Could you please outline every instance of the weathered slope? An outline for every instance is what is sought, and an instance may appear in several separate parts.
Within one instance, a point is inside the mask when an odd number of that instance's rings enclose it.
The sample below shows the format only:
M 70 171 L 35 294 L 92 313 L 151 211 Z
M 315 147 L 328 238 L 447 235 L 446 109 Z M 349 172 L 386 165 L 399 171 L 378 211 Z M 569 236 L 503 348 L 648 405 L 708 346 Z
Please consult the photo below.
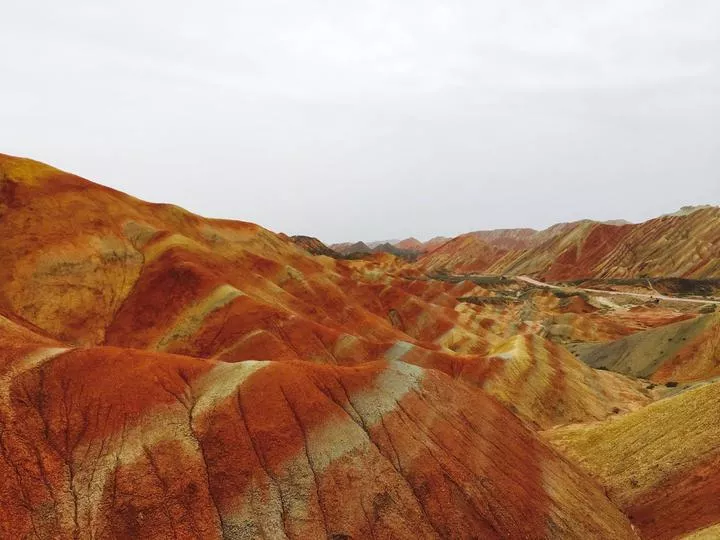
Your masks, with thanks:
M 240 538 L 262 536 L 277 538 L 370 537 L 386 538 L 495 537 L 634 538 L 629 523 L 595 484 L 543 444 L 509 412 L 488 397 L 441 374 L 402 363 L 370 363 L 358 368 L 342 368 L 298 362 L 245 362 L 233 364 L 133 350 L 103 347 L 53 353 L 29 363 L 17 358 L 0 389 L 0 474 L 5 479 L 0 485 L 0 537 L 111 538 L 217 537 Z
M 181 245 L 190 250 L 211 252 L 225 257 L 246 272 L 262 272 L 265 261 L 283 262 L 301 268 L 322 268 L 321 264 L 291 243 L 254 224 L 202 218 L 177 207 L 146 203 L 127 195 L 33 161 L 0 155 L 0 236 L 3 248 L 0 252 L 0 308 L 34 324 L 60 340 L 80 344 L 98 344 L 104 340 L 105 331 L 137 280 L 147 257 L 155 256 L 144 249 L 152 239 L 154 252 Z
M 706 528 L 697 530 L 690 534 L 682 537 L 683 540 L 715 540 L 720 537 L 720 524 L 716 524 Z
M 603 253 L 612 249 L 612 245 L 608 245 L 608 238 L 598 245 L 593 232 L 600 228 L 614 231 L 618 228 L 612 226 L 602 225 L 592 221 L 586 220 L 578 222 L 556 225 L 538 234 L 534 245 L 528 249 L 511 253 L 491 268 L 493 272 L 501 272 L 516 275 L 529 274 L 542 276 L 547 279 L 558 279 L 569 278 L 568 273 L 586 272 L 587 262 L 583 260 L 583 256 L 588 256 L 586 245 L 590 245 L 592 250 L 591 256 L 592 260 L 600 259 Z
M 526 249 L 532 246 L 536 241 L 538 235 L 538 231 L 528 228 L 517 228 L 515 229 L 504 229 L 484 230 L 474 231 L 469 234 L 478 238 L 489 244 L 504 250 L 515 250 Z
M 425 250 L 423 243 L 413 237 L 409 237 L 393 244 L 396 247 L 402 250 L 412 251 L 417 252 L 421 252 Z
M 664 216 L 633 226 L 630 233 L 624 240 L 622 248 L 608 256 L 595 270 L 595 275 L 602 277 L 623 277 L 636 275 L 669 276 L 696 278 L 717 277 L 720 273 L 720 259 L 717 255 L 720 251 L 720 207 L 704 207 L 683 216 Z
M 477 236 L 471 233 L 459 236 L 443 244 L 419 259 L 416 267 L 428 272 L 449 270 L 447 271 L 462 273 L 483 272 L 489 268 L 505 254 L 507 250 L 494 246 Z
M 342 255 L 346 255 L 362 253 L 371 253 L 372 249 L 365 243 L 361 241 L 353 243 L 345 243 L 331 244 L 329 247 Z
M 384 275 L 389 266 L 402 264 L 396 260 L 345 262 L 313 257 L 289 241 L 253 224 L 205 219 L 175 207 L 149 204 L 36 162 L 5 156 L 1 157 L 3 216 L 0 229 L 4 249 L 0 253 L 0 310 L 37 326 L 58 340 L 77 345 L 106 344 L 168 350 L 201 356 L 230 355 L 239 359 L 269 355 L 275 358 L 298 358 L 336 363 L 355 363 L 362 357 L 376 357 L 398 340 L 427 341 L 431 349 L 442 346 L 431 343 L 458 321 L 452 310 L 436 311 L 426 302 L 418 302 L 419 311 L 438 313 L 438 322 L 427 316 L 411 337 L 394 327 L 389 310 L 361 295 L 379 292 L 368 285 L 389 279 Z
M 591 345 L 576 349 L 579 357 L 590 366 L 597 368 L 601 367 L 633 376 L 647 378 L 659 382 L 675 381 L 682 382 L 701 380 L 720 375 L 720 314 L 708 314 L 691 319 L 640 332 L 607 344 Z
M 669 398 L 659 401 L 637 411 L 597 424 L 569 426 L 545 432 L 546 438 L 606 485 L 610 498 L 619 504 L 638 528 L 643 538 L 670 539 L 720 522 L 720 507 L 716 504 L 720 494 L 720 477 L 716 474 L 720 462 L 720 384 L 708 384 Z
M 720 249 L 720 207 L 705 207 L 684 215 L 662 216 L 639 224 L 613 225 L 588 221 L 579 222 L 558 230 L 544 242 L 529 249 L 507 257 L 491 268 L 492 272 L 518 275 L 523 274 L 535 274 L 549 280 L 573 279 L 591 277 L 635 277 L 642 276 L 706 278 L 720 275 L 720 259 L 716 256 Z
M 557 425 L 603 419 L 611 415 L 636 409 L 649 403 L 650 399 L 642 390 L 642 383 L 616 374 L 594 370 L 577 360 L 564 348 L 534 335 L 515 336 L 491 352 L 491 359 L 499 361 L 500 366 L 489 376 L 483 387 L 521 417 L 544 429 Z
M 340 258 L 341 254 L 330 248 L 317 238 L 303 235 L 295 235 L 288 238 L 292 241 L 292 242 L 314 255 L 323 255 L 335 258 Z
M 521 229 L 486 231 L 465 234 L 454 238 L 420 260 L 418 267 L 429 270 L 444 268 L 451 272 L 482 272 L 513 275 L 534 275 L 549 280 L 561 280 L 585 278 L 635 277 L 644 276 L 702 278 L 718 277 L 720 273 L 720 207 L 707 206 L 676 215 L 663 216 L 637 224 L 607 222 L 603 223 L 589 220 L 558 224 L 539 232 Z

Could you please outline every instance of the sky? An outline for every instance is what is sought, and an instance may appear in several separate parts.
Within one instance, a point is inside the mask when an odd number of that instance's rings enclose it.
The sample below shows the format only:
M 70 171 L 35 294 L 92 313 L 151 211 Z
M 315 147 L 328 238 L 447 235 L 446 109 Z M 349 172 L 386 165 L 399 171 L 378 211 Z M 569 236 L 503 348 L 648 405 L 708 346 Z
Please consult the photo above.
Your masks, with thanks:
M 278 232 L 313 235 L 330 242 L 452 235 L 473 230 L 524 226 L 538 228 L 581 218 L 643 220 L 692 204 L 720 204 L 720 2 L 713 0 L 502 0 L 432 1 L 230 0 L 184 1 L 7 0 L 3 3 L 0 52 L 0 153 L 31 157 L 150 201 L 175 203 L 202 215 L 252 221 Z

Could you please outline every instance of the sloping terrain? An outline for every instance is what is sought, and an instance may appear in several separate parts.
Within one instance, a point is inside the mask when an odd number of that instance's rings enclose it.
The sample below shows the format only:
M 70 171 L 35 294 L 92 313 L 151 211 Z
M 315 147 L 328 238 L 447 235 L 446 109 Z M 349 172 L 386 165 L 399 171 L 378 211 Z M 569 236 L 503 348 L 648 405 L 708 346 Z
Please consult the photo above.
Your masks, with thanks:
M 418 266 L 424 269 L 443 268 L 449 272 L 460 273 L 479 272 L 491 274 L 532 275 L 548 280 L 564 280 L 586 278 L 635 278 L 644 276 L 702 278 L 718 277 L 720 271 L 720 208 L 706 205 L 675 215 L 662 216 L 639 224 L 619 224 L 594 222 L 589 220 L 560 224 L 538 232 L 521 229 L 469 233 L 456 238 L 418 260 Z
M 514 362 L 489 353 L 518 329 L 514 309 L 461 302 L 458 297 L 488 297 L 492 291 L 475 282 L 408 278 L 406 262 L 386 253 L 351 262 L 311 254 L 312 238 L 296 242 L 249 223 L 205 219 L 173 206 L 150 204 L 30 160 L 0 156 L 0 470 L 0 537 L 97 538 L 225 537 L 230 538 L 397 538 L 482 537 L 635 538 L 630 522 L 607 498 L 598 485 L 539 438 L 532 426 L 601 418 L 620 400 L 625 411 L 647 398 L 629 380 L 606 394 L 599 375 L 539 338 L 534 348 L 551 351 L 536 357 L 540 372 L 551 366 L 573 405 L 573 415 L 560 414 L 555 406 L 527 408 L 521 420 L 492 396 L 505 396 L 505 385 L 523 385 L 506 371 Z M 528 377 L 528 388 L 542 388 L 539 379 Z
M 491 356 L 501 361 L 503 367 L 493 373 L 485 384 L 486 390 L 508 406 L 511 410 L 540 428 L 547 428 L 558 425 L 602 419 L 612 415 L 636 409 L 649 403 L 651 399 L 643 390 L 645 385 L 638 381 L 613 373 L 593 370 L 575 358 L 563 348 L 533 335 L 515 337 L 495 349 Z
M 519 228 L 517 229 L 500 229 L 480 231 L 474 231 L 469 234 L 489 244 L 501 249 L 508 251 L 526 249 L 536 244 L 538 236 L 538 231 L 527 228 Z
M 720 519 L 710 502 L 715 496 L 716 390 L 719 314 L 698 315 L 699 304 L 667 305 L 573 289 L 552 290 L 508 276 L 454 275 L 454 270 L 477 274 L 491 267 L 564 269 L 590 260 L 607 261 L 594 222 L 562 224 L 541 232 L 526 230 L 482 231 L 445 241 L 415 265 L 389 252 L 403 248 L 378 244 L 355 257 L 338 254 L 313 237 L 289 237 L 246 222 L 206 219 L 171 205 L 151 204 L 34 161 L 0 155 L 0 476 L 0 538 L 638 538 L 667 538 L 696 531 L 706 535 Z M 689 381 L 666 399 L 647 381 Z M 595 235 L 581 257 L 564 259 L 571 245 L 581 245 Z M 702 211 L 712 225 L 712 208 L 661 219 L 697 219 Z M 709 243 L 713 232 L 696 223 L 692 232 Z M 675 444 L 664 462 L 659 453 Z M 531 262 L 527 255 L 545 244 Z
M 112 347 L 70 350 L 42 347 L 24 353 L 9 365 L 4 351 L 1 421 L 3 425 L 0 496 L 2 537 L 161 538 L 167 537 L 292 538 L 348 537 L 512 537 L 575 536 L 634 537 L 628 522 L 595 485 L 547 448 L 509 412 L 481 393 L 454 384 L 447 376 L 402 363 L 368 363 L 355 369 L 300 362 L 259 361 L 226 363 Z M 596 509 L 589 517 L 584 508 Z
M 670 381 L 685 382 L 707 379 L 720 375 L 720 314 L 707 314 L 688 320 L 641 332 L 610 343 L 595 345 L 589 344 L 575 349 L 581 359 L 589 365 L 598 368 L 604 368 L 637 377 L 641 377 L 662 383 Z
M 301 247 L 313 255 L 323 255 L 335 258 L 340 258 L 343 256 L 327 246 L 317 238 L 308 236 L 299 235 L 295 235 L 289 238 L 292 242 Z
M 347 255 L 361 253 L 368 253 L 372 252 L 372 248 L 365 243 L 360 241 L 353 243 L 343 243 L 331 244 L 329 247 L 335 251 L 343 255 Z
M 429 252 L 439 247 L 451 239 L 452 238 L 442 236 L 433 237 L 433 238 L 423 243 L 424 251 Z
M 422 242 L 413 237 L 410 237 L 405 239 L 398 242 L 394 243 L 394 246 L 400 249 L 405 250 L 419 252 L 425 251 L 425 248 Z
M 505 254 L 506 250 L 492 245 L 477 236 L 469 234 L 456 237 L 436 248 L 427 255 L 418 259 L 418 267 L 425 271 L 451 271 L 457 273 L 482 273 Z
M 599 480 L 606 488 L 608 495 L 625 511 L 644 538 L 671 539 L 720 523 L 720 507 L 717 503 L 720 492 L 720 477 L 716 474 L 720 461 L 720 384 L 707 384 L 652 404 L 637 411 L 596 424 L 571 426 L 548 431 L 545 435 L 550 441 Z

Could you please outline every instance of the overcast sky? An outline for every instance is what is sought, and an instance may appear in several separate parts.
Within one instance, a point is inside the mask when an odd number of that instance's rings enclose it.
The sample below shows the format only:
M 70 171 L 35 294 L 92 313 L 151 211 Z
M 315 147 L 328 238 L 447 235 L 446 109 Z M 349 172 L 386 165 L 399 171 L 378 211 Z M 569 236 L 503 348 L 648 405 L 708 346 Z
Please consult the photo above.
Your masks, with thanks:
M 415 236 L 422 239 L 480 229 L 519 226 L 541 227 L 581 218 L 642 220 L 689 204 L 720 203 L 720 3 L 716 0 L 621 0 L 371 1 L 293 0 L 168 1 L 27 0 L 2 3 L 0 46 L 0 152 L 31 157 L 151 201 L 175 203 L 204 215 L 253 221 L 276 231 L 317 236 L 328 242 Z

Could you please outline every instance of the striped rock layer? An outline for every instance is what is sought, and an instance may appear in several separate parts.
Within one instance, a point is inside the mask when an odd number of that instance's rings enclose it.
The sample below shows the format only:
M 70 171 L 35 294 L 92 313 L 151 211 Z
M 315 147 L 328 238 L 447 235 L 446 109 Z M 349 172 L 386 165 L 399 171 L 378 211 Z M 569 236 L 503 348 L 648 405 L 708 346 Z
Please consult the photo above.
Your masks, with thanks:
M 701 278 L 720 277 L 720 207 L 701 207 L 693 211 L 660 217 L 638 224 L 621 224 L 601 223 L 588 220 L 556 225 L 544 231 L 534 232 L 522 229 L 488 233 L 470 233 L 459 236 L 428 253 L 416 263 L 419 268 L 432 271 L 443 270 L 459 273 L 479 273 L 521 275 L 535 275 L 548 280 L 567 280 L 583 278 L 633 278 L 645 276 Z
M 668 310 L 608 312 L 590 301 L 508 286 L 501 302 L 489 302 L 498 290 L 472 280 L 433 280 L 409 263 L 383 252 L 356 261 L 311 254 L 303 245 L 250 223 L 202 218 L 175 206 L 148 203 L 34 161 L 0 155 L 0 476 L 0 538 L 636 538 L 631 519 L 644 526 L 644 513 L 630 513 L 629 499 L 605 493 L 612 481 L 578 459 L 571 443 L 551 445 L 536 430 L 635 415 L 648 409 L 652 397 L 640 380 L 587 367 L 558 343 L 563 340 L 608 342 L 693 316 Z M 487 237 L 504 242 L 502 249 L 519 249 L 529 236 L 505 233 Z M 712 525 L 707 517 L 692 530 Z
M 698 531 L 697 538 L 714 538 L 712 529 L 720 520 L 717 502 L 720 495 L 720 478 L 717 473 L 720 457 L 720 384 L 711 383 L 701 385 L 675 396 L 661 400 L 636 411 L 596 424 L 561 427 L 544 433 L 548 439 L 603 484 L 608 494 L 629 516 L 643 538 L 664 539 L 678 538 Z

